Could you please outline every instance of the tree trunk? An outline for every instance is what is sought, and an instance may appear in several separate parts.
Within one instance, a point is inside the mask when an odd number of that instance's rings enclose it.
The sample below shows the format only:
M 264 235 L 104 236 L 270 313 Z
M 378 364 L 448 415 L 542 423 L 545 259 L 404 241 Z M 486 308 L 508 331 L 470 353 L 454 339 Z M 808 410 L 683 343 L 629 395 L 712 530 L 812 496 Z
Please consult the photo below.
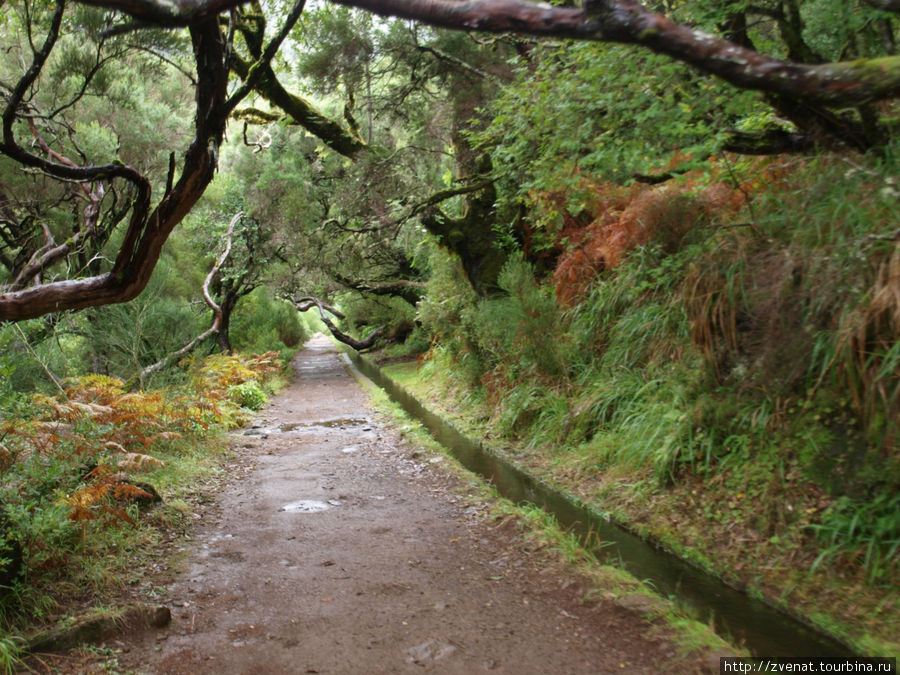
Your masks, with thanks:
M 229 293 L 221 300 L 221 318 L 219 328 L 217 335 L 217 342 L 221 351 L 224 353 L 229 354 L 233 352 L 233 348 L 230 339 L 230 320 L 237 303 L 238 297 L 236 294 Z
M 506 259 L 506 254 L 496 246 L 496 234 L 492 227 L 495 217 L 496 190 L 492 181 L 484 181 L 483 177 L 491 173 L 492 166 L 489 154 L 476 151 L 470 144 L 463 127 L 469 120 L 477 119 L 476 108 L 482 104 L 486 96 L 482 89 L 483 84 L 475 80 L 467 73 L 454 75 L 451 79 L 452 89 L 460 93 L 453 102 L 453 120 L 451 137 L 457 169 L 457 179 L 461 182 L 482 180 L 484 187 L 465 196 L 464 214 L 459 218 L 451 218 L 436 206 L 423 212 L 422 225 L 440 240 L 441 244 L 459 257 L 467 278 L 475 291 L 482 297 L 494 291 L 500 270 Z

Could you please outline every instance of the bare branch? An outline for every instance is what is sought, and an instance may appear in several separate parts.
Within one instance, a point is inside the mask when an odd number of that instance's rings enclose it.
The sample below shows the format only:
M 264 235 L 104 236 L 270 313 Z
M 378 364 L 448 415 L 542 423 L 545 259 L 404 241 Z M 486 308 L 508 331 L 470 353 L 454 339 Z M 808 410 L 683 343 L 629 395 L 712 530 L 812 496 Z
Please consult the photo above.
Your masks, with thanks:
M 362 340 L 358 340 L 341 331 L 323 314 L 320 318 L 334 337 L 339 341 L 351 347 L 357 351 L 363 351 L 372 347 L 376 342 L 384 330 L 385 326 L 380 326 L 376 328 L 367 336 Z
M 68 241 L 55 246 L 55 241 L 45 226 L 45 231 L 48 237 L 47 244 L 33 254 L 27 265 L 20 271 L 10 286 L 10 290 L 18 290 L 25 287 L 30 280 L 47 268 L 70 253 L 84 235 L 84 231 L 77 232 Z
M 247 134 L 249 122 L 245 121 L 243 125 L 242 135 L 245 146 L 254 148 L 253 153 L 256 154 L 270 147 L 273 139 L 268 129 L 263 130 L 262 134 L 257 141 L 249 141 Z
M 236 224 L 243 216 L 243 212 L 238 212 L 230 222 L 226 232 L 226 245 L 222 253 L 208 274 L 202 286 L 202 294 L 207 304 L 214 312 L 216 316 L 215 322 L 221 322 L 221 308 L 212 298 L 209 289 L 209 287 L 214 277 L 219 271 L 231 252 L 234 228 Z
M 208 329 L 191 340 L 180 349 L 167 355 L 162 359 L 146 367 L 134 378 L 127 383 L 126 388 L 129 389 L 139 382 L 142 386 L 145 379 L 152 374 L 170 366 L 188 354 L 197 346 L 213 335 L 219 332 L 223 320 L 222 309 L 211 297 L 209 287 L 214 277 L 219 271 L 230 254 L 234 228 L 239 219 L 243 216 L 243 212 L 238 212 L 231 221 L 226 232 L 226 247 L 215 263 L 206 278 L 202 286 L 202 292 L 204 299 L 213 311 L 213 321 Z
M 142 386 L 147 377 L 170 366 L 186 356 L 199 345 L 209 338 L 217 333 L 219 329 L 219 323 L 215 322 L 205 331 L 191 340 L 180 349 L 169 354 L 159 361 L 144 368 L 138 375 L 127 382 L 124 389 L 130 389 L 139 384 Z

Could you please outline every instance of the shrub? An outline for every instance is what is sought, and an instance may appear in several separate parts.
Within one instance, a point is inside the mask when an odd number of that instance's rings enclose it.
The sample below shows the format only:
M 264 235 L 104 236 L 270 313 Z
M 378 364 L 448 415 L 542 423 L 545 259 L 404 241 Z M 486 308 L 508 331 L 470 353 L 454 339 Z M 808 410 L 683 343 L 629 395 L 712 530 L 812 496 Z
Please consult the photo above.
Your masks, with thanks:
M 560 258 L 553 276 L 557 297 L 563 305 L 570 306 L 584 295 L 593 279 L 603 271 L 618 268 L 629 250 L 652 241 L 668 255 L 677 252 L 693 229 L 709 224 L 714 217 L 721 220 L 735 211 L 744 201 L 743 194 L 720 183 L 698 187 L 687 181 L 655 187 L 646 186 L 625 188 L 607 183 L 592 184 L 584 178 L 584 189 L 594 190 L 582 216 L 588 224 L 563 231 L 568 246 Z
M 276 353 L 251 356 L 213 356 L 193 365 L 190 380 L 182 387 L 150 391 L 126 392 L 121 380 L 101 374 L 65 380 L 63 390 L 53 396 L 34 394 L 29 410 L 32 416 L 0 421 L 0 584 L 10 580 L 16 591 L 5 595 L 0 620 L 37 609 L 17 605 L 18 599 L 71 565 L 77 556 L 86 556 L 110 539 L 114 524 L 136 525 L 141 513 L 131 502 L 136 499 L 151 503 L 156 498 L 141 476 L 145 471 L 168 472 L 159 456 L 177 462 L 194 451 L 211 432 L 233 426 L 246 417 L 239 405 L 257 409 L 266 400 L 262 388 L 268 379 L 283 372 Z M 16 580 L 10 579 L 19 568 L 23 570 Z M 100 544 L 85 548 L 86 540 Z
M 230 386 L 227 391 L 230 400 L 241 407 L 256 411 L 260 410 L 267 403 L 267 396 L 256 380 L 249 380 L 249 381 Z

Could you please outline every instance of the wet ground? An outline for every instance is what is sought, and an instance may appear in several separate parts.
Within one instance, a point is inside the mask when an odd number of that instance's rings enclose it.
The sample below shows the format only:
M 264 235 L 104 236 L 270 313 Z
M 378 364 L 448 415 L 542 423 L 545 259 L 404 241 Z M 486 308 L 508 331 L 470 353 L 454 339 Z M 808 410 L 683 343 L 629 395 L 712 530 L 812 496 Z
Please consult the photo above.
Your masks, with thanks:
M 539 551 L 529 551 L 516 524 L 485 517 L 485 509 L 459 496 L 457 481 L 438 458 L 429 459 L 374 421 L 365 394 L 327 340 L 320 336 L 295 358 L 295 380 L 235 442 L 238 458 L 234 474 L 192 538 L 186 570 L 167 588 L 166 598 L 173 611 L 172 625 L 161 633 L 149 633 L 118 656 L 121 666 L 142 673 L 248 673 L 257 674 L 332 673 L 477 673 L 554 674 L 691 672 L 690 664 L 676 661 L 675 650 L 638 613 L 608 601 L 585 603 L 582 582 Z

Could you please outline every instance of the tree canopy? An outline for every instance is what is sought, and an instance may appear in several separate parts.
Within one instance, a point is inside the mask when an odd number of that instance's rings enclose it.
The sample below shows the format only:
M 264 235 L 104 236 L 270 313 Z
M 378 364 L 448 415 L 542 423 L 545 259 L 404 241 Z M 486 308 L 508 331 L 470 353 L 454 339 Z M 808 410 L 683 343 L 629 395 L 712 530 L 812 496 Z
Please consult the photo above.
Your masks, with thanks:
M 418 277 L 397 238 L 406 226 L 423 226 L 460 257 L 470 282 L 481 293 L 495 285 L 504 241 L 522 240 L 515 211 L 528 203 L 508 182 L 528 166 L 528 150 L 547 142 L 585 164 L 601 160 L 638 179 L 657 180 L 663 173 L 637 155 L 648 155 L 656 138 L 663 153 L 689 148 L 691 157 L 721 151 L 768 153 L 842 144 L 861 150 L 881 147 L 896 131 L 892 101 L 900 90 L 900 56 L 896 56 L 896 2 L 837 3 L 824 0 L 774 2 L 656 3 L 652 8 L 631 0 L 594 1 L 577 8 L 514 0 L 338 0 L 337 4 L 407 21 L 386 24 L 327 4 L 307 14 L 303 1 L 288 5 L 222 0 L 172 3 L 149 0 L 89 0 L 81 3 L 26 0 L 3 6 L 6 53 L 3 68 L 3 170 L 0 262 L 5 269 L 0 304 L 0 319 L 17 320 L 133 299 L 146 286 L 169 236 L 196 204 L 215 175 L 228 121 L 248 146 L 263 149 L 293 125 L 318 140 L 281 151 L 307 162 L 306 202 L 293 210 L 318 214 L 295 234 L 305 245 L 276 248 L 287 265 L 302 266 L 304 253 L 344 239 L 340 263 L 357 258 L 356 275 L 318 258 L 331 280 L 372 293 L 398 291 L 414 298 Z M 411 22 L 483 36 L 466 39 L 417 27 Z M 324 99 L 327 111 L 300 94 L 303 86 Z M 317 148 L 324 146 L 351 163 L 335 160 Z M 600 49 L 580 47 L 569 40 L 603 44 Z M 729 87 L 763 94 L 747 98 Z M 628 138 L 645 140 L 642 151 Z M 343 94 L 343 110 L 333 104 Z

